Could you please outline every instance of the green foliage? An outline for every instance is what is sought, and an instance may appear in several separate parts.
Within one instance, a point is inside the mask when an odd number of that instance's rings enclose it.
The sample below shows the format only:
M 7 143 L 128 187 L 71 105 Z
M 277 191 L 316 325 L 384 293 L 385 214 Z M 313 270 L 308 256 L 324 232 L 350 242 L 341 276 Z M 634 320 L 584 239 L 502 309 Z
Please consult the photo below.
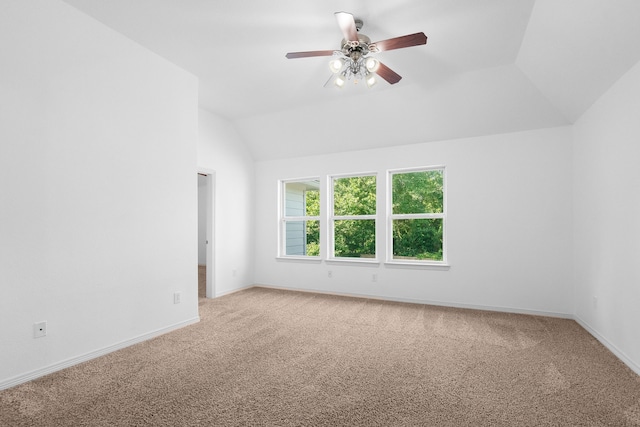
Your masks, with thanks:
M 306 233 L 307 237 L 306 252 L 307 256 L 320 256 L 320 234 L 319 221 L 306 221 Z M 305 193 L 305 206 L 307 216 L 320 216 L 320 203 L 319 190 L 307 190 Z
M 359 176 L 334 179 L 334 212 L 335 216 L 358 215 L 376 215 L 376 176 Z M 375 220 L 365 219 L 367 220 L 340 220 L 335 222 L 334 236 L 335 240 L 335 257 L 375 257 Z
M 442 213 L 444 209 L 443 192 L 443 172 L 438 170 L 394 174 L 392 179 L 393 193 L 392 209 L 394 214 Z M 393 257 L 426 260 L 443 260 L 443 221 L 439 219 L 406 219 L 406 220 L 393 220 Z
M 339 220 L 335 222 L 335 257 L 375 257 L 375 220 Z
M 306 254 L 308 256 L 318 256 L 320 255 L 319 246 L 319 241 L 307 241 Z
M 443 174 L 441 170 L 432 170 L 430 171 L 425 171 L 405 173 L 398 173 L 394 174 L 392 179 L 393 199 L 392 209 L 394 214 L 429 213 L 443 213 Z
M 443 223 L 442 219 L 409 219 L 405 220 L 394 220 L 392 233 L 393 237 L 393 258 L 404 258 L 424 260 L 442 260 L 442 253 Z
M 338 216 L 353 215 L 375 215 L 376 211 L 376 176 L 361 176 L 359 177 L 350 177 L 334 179 L 334 214 Z
M 309 216 L 320 216 L 320 194 L 319 190 L 306 190 L 305 193 L 306 215 Z

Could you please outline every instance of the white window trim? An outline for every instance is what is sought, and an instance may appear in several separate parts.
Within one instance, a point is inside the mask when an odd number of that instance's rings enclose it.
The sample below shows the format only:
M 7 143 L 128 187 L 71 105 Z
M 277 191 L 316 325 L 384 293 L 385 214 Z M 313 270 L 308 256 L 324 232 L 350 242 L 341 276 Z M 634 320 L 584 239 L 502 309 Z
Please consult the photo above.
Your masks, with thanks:
M 379 182 L 377 172 L 363 172 L 361 173 L 337 174 L 327 176 L 327 203 L 329 214 L 327 228 L 328 241 L 327 263 L 337 262 L 338 263 L 375 264 L 380 264 L 377 250 L 378 246 L 378 235 L 376 226 L 375 242 L 374 246 L 376 251 L 374 258 L 336 257 L 335 254 L 335 221 L 344 220 L 373 220 L 377 225 L 378 217 L 378 202 L 377 197 Z M 376 180 L 376 214 L 368 215 L 342 215 L 338 216 L 334 214 L 334 179 L 361 177 L 374 176 Z
M 287 222 L 304 221 L 319 221 L 322 230 L 322 225 L 321 220 L 322 212 L 317 216 L 286 216 L 285 199 L 285 187 L 287 183 L 303 182 L 308 181 L 316 181 L 320 182 L 320 176 L 311 177 L 280 180 L 278 182 L 278 247 L 276 259 L 280 259 L 306 261 L 318 262 L 322 260 L 321 256 L 291 255 L 286 255 L 286 248 L 285 225 Z M 322 206 L 319 207 L 322 211 Z
M 445 165 L 437 165 L 433 166 L 417 167 L 387 170 L 386 179 L 386 246 L 385 250 L 386 254 L 385 265 L 396 266 L 404 266 L 434 268 L 443 268 L 447 269 L 451 266 L 448 264 L 447 231 L 447 171 Z M 442 170 L 443 176 L 443 213 L 401 214 L 392 214 L 393 199 L 392 176 L 395 174 L 428 171 L 434 170 Z M 443 261 L 427 260 L 399 260 L 393 258 L 393 220 L 398 219 L 443 219 Z

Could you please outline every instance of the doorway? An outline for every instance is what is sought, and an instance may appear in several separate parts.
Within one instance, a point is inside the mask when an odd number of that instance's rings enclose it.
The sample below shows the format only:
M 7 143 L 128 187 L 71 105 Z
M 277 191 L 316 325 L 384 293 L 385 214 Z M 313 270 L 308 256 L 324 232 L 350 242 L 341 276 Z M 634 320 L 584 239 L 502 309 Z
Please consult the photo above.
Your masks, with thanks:
M 215 297 L 214 270 L 214 206 L 215 176 L 213 171 L 199 170 L 197 178 L 198 178 L 198 298 L 211 298 Z

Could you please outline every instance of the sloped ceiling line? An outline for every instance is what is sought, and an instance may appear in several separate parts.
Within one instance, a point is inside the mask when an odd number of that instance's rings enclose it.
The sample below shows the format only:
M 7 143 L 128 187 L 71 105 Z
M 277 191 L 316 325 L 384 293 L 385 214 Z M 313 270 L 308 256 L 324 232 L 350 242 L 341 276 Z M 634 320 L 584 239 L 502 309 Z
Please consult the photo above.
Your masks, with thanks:
M 248 0 L 241 2 L 213 2 L 193 0 L 63 0 L 200 78 L 200 106 L 232 122 L 256 159 L 299 156 L 410 143 L 452 139 L 571 124 L 640 59 L 636 44 L 640 37 L 640 1 L 636 0 L 427 0 L 402 0 L 392 4 L 385 0 L 331 0 L 320 2 L 304 2 Z M 427 45 L 380 53 L 383 62 L 404 77 L 393 87 L 382 81 L 371 89 L 350 86 L 343 90 L 322 87 L 330 74 L 326 58 L 285 59 L 285 52 L 336 48 L 342 37 L 332 13 L 345 10 L 366 20 L 362 31 L 376 41 L 421 31 L 428 35 Z

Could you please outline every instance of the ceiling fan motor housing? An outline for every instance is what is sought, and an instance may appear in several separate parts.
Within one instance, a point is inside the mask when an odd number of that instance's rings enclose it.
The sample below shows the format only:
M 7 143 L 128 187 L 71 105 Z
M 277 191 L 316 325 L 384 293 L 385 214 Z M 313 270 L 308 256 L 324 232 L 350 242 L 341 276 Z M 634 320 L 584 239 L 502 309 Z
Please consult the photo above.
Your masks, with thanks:
M 363 34 L 358 34 L 358 41 L 351 41 L 344 39 L 342 40 L 341 45 L 342 46 L 341 50 L 344 55 L 356 60 L 362 56 L 364 56 L 374 50 L 370 48 L 371 43 L 371 39 L 367 36 Z

